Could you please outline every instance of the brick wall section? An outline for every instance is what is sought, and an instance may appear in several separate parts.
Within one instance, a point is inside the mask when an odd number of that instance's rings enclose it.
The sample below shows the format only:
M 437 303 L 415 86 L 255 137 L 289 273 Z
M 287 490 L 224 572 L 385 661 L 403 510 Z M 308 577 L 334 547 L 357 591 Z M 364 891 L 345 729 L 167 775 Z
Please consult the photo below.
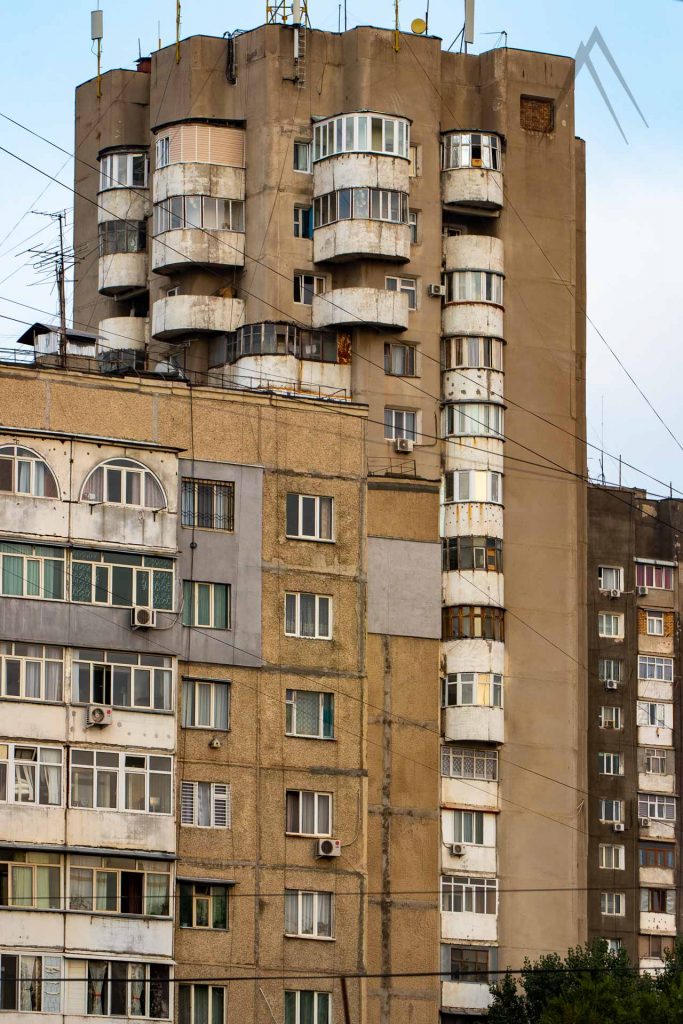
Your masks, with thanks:
M 521 126 L 524 130 L 548 133 L 553 131 L 554 125 L 554 115 L 553 102 L 549 100 L 523 96 L 520 100 L 520 120 Z

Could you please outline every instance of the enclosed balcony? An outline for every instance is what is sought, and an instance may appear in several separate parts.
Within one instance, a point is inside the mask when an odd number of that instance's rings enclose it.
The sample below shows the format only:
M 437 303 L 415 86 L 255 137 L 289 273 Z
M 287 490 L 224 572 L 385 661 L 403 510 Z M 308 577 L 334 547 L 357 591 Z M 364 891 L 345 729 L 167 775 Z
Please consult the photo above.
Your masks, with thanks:
M 104 149 L 99 155 L 99 167 L 98 220 L 114 219 L 142 221 L 149 214 L 148 186 L 148 157 L 146 149 L 134 149 L 123 147 Z
M 153 306 L 152 317 L 152 335 L 158 339 L 166 339 L 189 334 L 229 334 L 242 325 L 245 313 L 245 303 L 241 299 L 218 296 L 194 295 L 173 295 L 156 301 Z
M 446 300 L 442 313 L 442 334 L 455 336 L 463 335 L 503 338 L 503 309 L 504 257 L 502 240 L 489 236 L 462 235 L 444 238 L 443 253 L 445 268 Z
M 443 732 L 445 740 L 456 742 L 473 742 L 504 743 L 504 713 L 502 707 L 467 706 L 445 707 L 443 714 Z
M 379 289 L 370 287 L 350 287 L 330 290 L 312 297 L 312 324 L 314 328 L 337 326 L 351 327 L 374 326 L 390 330 L 402 331 L 407 329 L 409 321 L 410 298 L 408 292 Z
M 495 672 L 459 671 L 447 674 L 442 681 L 443 728 L 444 740 L 453 742 L 462 741 L 503 743 L 504 736 L 503 693 L 503 674 Z
M 504 200 L 502 166 L 502 140 L 497 134 L 488 132 L 447 132 L 442 137 L 441 180 L 442 201 L 447 205 L 466 208 L 488 214 L 497 212 L 502 208 Z
M 466 605 L 470 602 L 488 602 L 494 605 L 504 605 L 504 578 L 502 572 L 490 571 L 455 570 L 442 573 L 442 595 L 443 603 L 449 605 Z M 474 538 L 461 537 L 446 539 L 456 543 L 469 540 Z M 484 540 L 484 538 L 475 538 L 479 540 Z
M 639 931 L 643 934 L 656 934 L 670 936 L 676 936 L 676 916 L 674 912 L 670 913 L 641 912 L 640 914 Z
M 339 189 L 318 197 L 314 201 L 313 257 L 315 262 L 342 262 L 357 258 L 380 259 L 405 263 L 410 257 L 411 228 L 408 222 L 408 194 L 394 190 L 363 187 Z
M 316 197 L 344 188 L 365 187 L 394 190 L 405 193 L 409 192 L 410 158 L 410 123 L 408 119 L 379 113 L 361 112 L 341 115 L 315 123 L 313 146 L 313 184 Z
M 245 266 L 244 201 L 200 194 L 169 197 L 154 204 L 154 235 L 152 249 L 152 267 L 155 273 L 167 274 L 190 267 L 208 267 L 227 268 Z
M 503 357 L 505 343 L 501 338 L 466 335 L 442 338 L 442 399 L 446 401 L 456 399 L 479 401 L 490 399 L 502 401 L 504 390 Z

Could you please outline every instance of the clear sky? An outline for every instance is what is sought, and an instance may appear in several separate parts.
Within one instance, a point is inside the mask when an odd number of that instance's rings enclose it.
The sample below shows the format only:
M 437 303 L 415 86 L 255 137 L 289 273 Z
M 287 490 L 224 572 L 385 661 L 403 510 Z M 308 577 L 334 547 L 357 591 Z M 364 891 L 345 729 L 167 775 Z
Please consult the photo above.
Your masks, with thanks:
M 628 140 L 623 139 L 586 67 L 577 78 L 577 132 L 587 141 L 588 179 L 588 314 L 683 445 L 680 348 L 683 343 L 680 270 L 683 224 L 681 40 L 683 36 L 683 3 L 678 0 L 613 0 L 577 0 L 561 4 L 540 0 L 477 0 L 475 53 L 500 44 L 498 33 L 505 29 L 509 46 L 573 55 L 598 27 L 646 119 L 645 126 L 602 55 L 595 49 L 593 61 Z M 90 50 L 90 0 L 30 0 L 5 4 L 3 12 L 3 58 L 0 64 L 0 109 L 72 152 L 74 87 L 95 73 L 95 58 Z M 24 250 L 33 245 L 50 245 L 57 235 L 52 221 L 33 212 L 71 208 L 71 194 L 0 151 L 0 295 L 37 308 L 27 310 L 0 297 L 0 314 L 32 322 L 57 309 L 53 285 L 34 271 Z M 604 420 L 604 448 L 683 491 L 683 452 L 658 421 L 589 324 L 588 440 L 600 446 Z M 143 55 L 158 45 L 159 25 L 163 46 L 174 41 L 176 0 L 102 0 L 105 28 L 103 68 L 132 66 L 140 45 Z M 255 27 L 264 20 L 265 0 L 246 5 L 227 0 L 182 0 L 182 36 Z M 74 179 L 72 161 L 65 155 L 0 119 L 0 144 L 70 185 Z M 430 0 L 429 29 L 448 46 L 462 28 L 462 0 Z M 347 0 L 348 24 L 393 25 L 394 0 Z M 313 27 L 338 29 L 339 0 L 308 0 Z M 424 15 L 425 0 L 400 0 L 400 25 L 407 31 L 413 18 Z M 8 348 L 25 326 L 0 318 L 0 348 Z M 648 486 L 644 476 L 624 469 L 623 483 Z M 605 458 L 605 476 L 616 480 L 616 464 Z M 590 451 L 590 474 L 598 475 L 598 454 Z M 662 488 L 650 481 L 649 489 L 656 493 Z

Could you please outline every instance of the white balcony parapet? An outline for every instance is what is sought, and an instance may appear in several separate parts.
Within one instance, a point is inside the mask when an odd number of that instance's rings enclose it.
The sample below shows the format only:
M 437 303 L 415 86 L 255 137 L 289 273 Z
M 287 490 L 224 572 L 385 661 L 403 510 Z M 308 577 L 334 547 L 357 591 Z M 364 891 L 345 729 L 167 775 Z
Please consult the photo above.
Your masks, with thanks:
M 152 334 L 155 338 L 164 339 L 186 334 L 209 333 L 231 333 L 243 324 L 245 315 L 245 303 L 242 299 L 200 295 L 174 295 L 155 301 L 152 312 Z
M 312 318 L 312 325 L 315 329 L 330 326 L 357 326 L 372 325 L 392 330 L 406 330 L 409 322 L 408 294 L 369 287 L 351 287 L 334 289 L 313 297 Z
M 405 262 L 410 259 L 410 226 L 405 224 L 359 218 L 350 218 L 336 221 L 314 229 L 313 238 L 313 262 L 342 262 L 358 258 Z
M 447 741 L 476 741 L 498 743 L 504 743 L 504 713 L 501 707 L 469 706 L 446 707 L 443 712 L 444 724 L 444 736 Z
M 139 251 L 128 253 L 115 253 L 99 257 L 98 264 L 98 291 L 104 295 L 115 295 L 127 291 L 142 290 L 147 288 L 147 274 L 148 260 L 146 252 Z

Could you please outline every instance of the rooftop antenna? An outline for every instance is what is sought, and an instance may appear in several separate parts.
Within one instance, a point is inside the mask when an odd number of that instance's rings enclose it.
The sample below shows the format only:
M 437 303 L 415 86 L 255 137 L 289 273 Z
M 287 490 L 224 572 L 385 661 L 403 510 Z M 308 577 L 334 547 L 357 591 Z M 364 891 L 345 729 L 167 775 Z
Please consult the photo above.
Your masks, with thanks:
M 400 49 L 399 20 L 399 0 L 394 0 L 395 16 L 394 41 L 394 50 L 398 53 Z
M 162 40 L 161 36 L 160 19 L 158 22 L 158 49 L 162 49 Z
M 39 215 L 46 216 L 58 221 L 59 231 L 57 248 L 39 248 L 27 250 L 35 258 L 34 265 L 38 271 L 54 270 L 58 292 L 59 315 L 60 319 L 59 338 L 60 363 L 62 367 L 66 367 L 67 343 L 65 277 L 67 266 L 72 267 L 76 259 L 72 250 L 65 252 L 64 241 L 64 229 L 66 218 L 66 211 L 60 211 L 55 213 L 39 211 L 33 211 Z
M 604 461 L 604 394 L 601 398 L 601 437 L 600 460 L 600 474 L 601 484 L 605 486 Z M 620 461 L 620 484 L 621 482 L 621 459 Z
M 181 17 L 181 0 L 176 0 L 176 64 L 180 64 L 180 39 Z
M 99 8 L 99 2 L 97 9 L 91 12 L 91 41 L 97 42 L 97 97 L 101 99 L 101 60 L 103 29 L 103 13 Z
M 463 34 L 463 39 L 464 53 L 468 52 L 467 47 L 474 44 L 474 27 L 475 5 L 475 0 L 465 0 L 464 4 L 465 12 L 465 20 Z

